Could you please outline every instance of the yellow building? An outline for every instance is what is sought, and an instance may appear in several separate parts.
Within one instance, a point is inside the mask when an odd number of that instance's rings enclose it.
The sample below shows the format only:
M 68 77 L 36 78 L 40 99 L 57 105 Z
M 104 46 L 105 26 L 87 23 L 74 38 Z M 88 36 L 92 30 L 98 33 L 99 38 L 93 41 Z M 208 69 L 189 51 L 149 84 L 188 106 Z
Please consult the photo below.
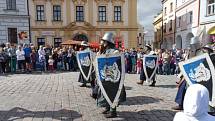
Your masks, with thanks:
M 163 38 L 162 27 L 163 20 L 163 16 L 162 12 L 160 13 L 155 17 L 153 22 L 154 28 L 154 41 L 155 39 L 154 43 L 154 47 L 156 48 L 160 48 L 161 43 Z
M 30 0 L 29 3 L 30 7 L 31 23 L 31 32 L 32 42 L 36 45 L 47 45 L 57 46 L 63 41 L 70 39 L 77 40 L 81 41 L 81 40 L 98 42 L 105 32 L 113 32 L 116 38 L 114 38 L 120 42 L 123 41 L 125 48 L 137 47 L 137 33 L 138 29 L 137 20 L 137 0 Z

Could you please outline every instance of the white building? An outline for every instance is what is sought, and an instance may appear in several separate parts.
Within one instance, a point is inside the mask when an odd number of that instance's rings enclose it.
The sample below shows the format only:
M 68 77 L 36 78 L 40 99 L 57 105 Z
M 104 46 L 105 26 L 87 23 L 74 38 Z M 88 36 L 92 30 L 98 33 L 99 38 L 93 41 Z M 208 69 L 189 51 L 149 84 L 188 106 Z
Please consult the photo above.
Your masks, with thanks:
M 29 25 L 28 6 L 28 0 L 0 0 L 0 43 L 4 43 L 8 42 L 17 44 L 20 43 L 24 43 L 29 42 L 29 39 L 25 39 L 21 40 L 18 36 L 19 33 L 23 32 L 27 32 L 28 37 L 29 35 Z
M 201 0 L 200 7 L 200 29 L 202 32 L 202 44 L 207 44 L 208 40 L 210 41 L 215 40 L 215 0 Z
M 198 31 L 199 23 L 199 4 L 200 0 L 177 0 L 176 3 L 176 34 L 175 38 L 176 48 L 184 49 L 189 48 L 191 38 L 199 35 Z

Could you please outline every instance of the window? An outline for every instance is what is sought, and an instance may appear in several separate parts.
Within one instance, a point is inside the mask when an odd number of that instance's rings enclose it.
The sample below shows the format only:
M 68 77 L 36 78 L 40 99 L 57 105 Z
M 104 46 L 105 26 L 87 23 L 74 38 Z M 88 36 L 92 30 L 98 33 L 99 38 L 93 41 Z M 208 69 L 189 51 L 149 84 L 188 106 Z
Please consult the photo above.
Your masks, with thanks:
M 189 17 L 188 18 L 188 24 L 191 24 L 193 21 L 193 12 L 192 11 L 188 13 Z
M 62 38 L 54 38 L 54 47 L 57 48 L 55 47 L 60 47 L 60 45 L 62 42 Z
M 7 6 L 7 10 L 16 10 L 16 0 L 7 0 L 6 2 Z
M 208 15 L 212 15 L 215 14 L 215 0 L 208 0 L 207 9 L 208 9 L 207 12 Z
M 106 21 L 106 6 L 99 6 L 98 10 L 99 12 L 99 21 Z
M 121 21 L 121 6 L 114 6 L 114 21 Z
M 76 6 L 76 21 L 80 21 L 83 22 L 84 20 L 84 7 L 82 6 Z
M 37 5 L 36 8 L 37 21 L 44 21 L 45 19 L 44 9 L 44 5 Z
M 181 15 L 178 19 L 178 27 L 181 27 Z
M 61 21 L 61 6 L 59 5 L 54 5 L 53 8 L 53 20 L 56 21 Z
M 166 23 L 164 23 L 163 30 L 165 34 L 166 32 Z
M 38 48 L 40 45 L 45 46 L 45 38 L 37 38 Z
M 170 23 L 169 26 L 170 24 L 169 31 L 172 31 L 172 20 L 170 20 Z
M 167 7 L 165 7 L 164 10 L 164 15 L 167 15 Z
M 173 3 L 170 3 L 170 14 L 173 10 Z
M 16 43 L 14 44 L 18 43 L 17 36 L 17 28 L 8 28 L 8 42 L 12 43 Z

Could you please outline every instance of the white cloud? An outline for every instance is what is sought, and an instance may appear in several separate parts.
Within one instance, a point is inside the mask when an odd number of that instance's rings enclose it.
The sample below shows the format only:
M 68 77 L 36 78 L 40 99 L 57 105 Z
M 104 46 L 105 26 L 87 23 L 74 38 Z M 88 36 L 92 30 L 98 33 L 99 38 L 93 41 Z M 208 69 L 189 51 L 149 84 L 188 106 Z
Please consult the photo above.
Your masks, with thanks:
M 149 31 L 153 30 L 153 25 L 152 25 L 154 17 L 155 16 L 161 11 L 162 7 L 162 5 L 161 0 L 138 0 L 137 11 L 138 9 L 138 21 L 143 27 L 144 25 L 145 30 Z

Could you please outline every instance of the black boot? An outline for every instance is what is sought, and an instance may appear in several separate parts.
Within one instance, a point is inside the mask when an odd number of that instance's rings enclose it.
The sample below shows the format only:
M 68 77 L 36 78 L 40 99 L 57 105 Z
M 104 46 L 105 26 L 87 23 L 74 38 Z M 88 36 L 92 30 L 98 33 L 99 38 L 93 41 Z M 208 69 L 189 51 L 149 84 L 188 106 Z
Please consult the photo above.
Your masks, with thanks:
M 178 105 L 178 106 L 173 107 L 170 109 L 177 110 L 183 110 L 183 106 L 182 105 Z
M 153 81 L 152 84 L 148 85 L 151 87 L 155 87 L 155 85 L 156 81 Z
M 102 114 L 108 114 L 110 110 L 110 107 L 106 107 L 104 111 L 103 110 Z
M 111 112 L 107 114 L 105 114 L 106 119 L 107 118 L 116 118 L 117 117 L 117 113 L 114 111 L 115 112 Z
M 84 84 L 80 85 L 80 87 L 86 87 L 86 84 L 82 83 Z
M 141 80 L 138 82 L 137 83 L 137 84 L 142 85 L 143 85 L 143 82 L 145 81 Z

